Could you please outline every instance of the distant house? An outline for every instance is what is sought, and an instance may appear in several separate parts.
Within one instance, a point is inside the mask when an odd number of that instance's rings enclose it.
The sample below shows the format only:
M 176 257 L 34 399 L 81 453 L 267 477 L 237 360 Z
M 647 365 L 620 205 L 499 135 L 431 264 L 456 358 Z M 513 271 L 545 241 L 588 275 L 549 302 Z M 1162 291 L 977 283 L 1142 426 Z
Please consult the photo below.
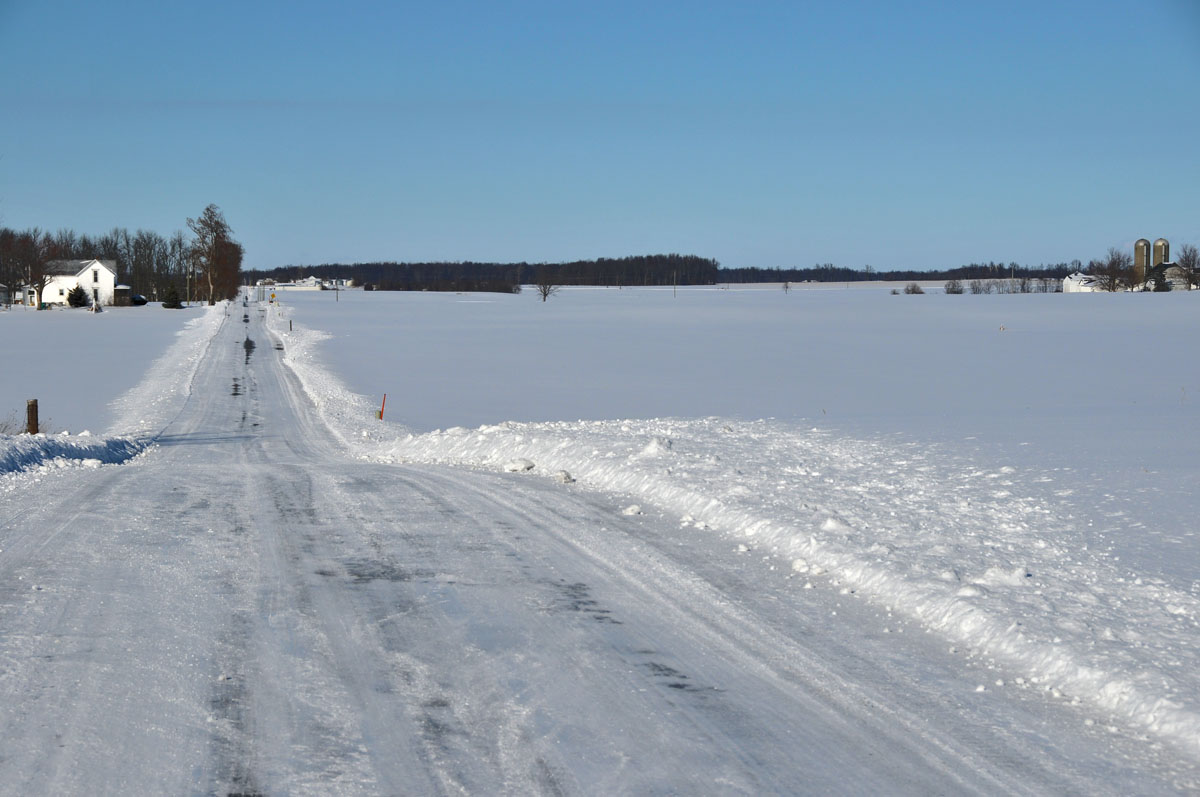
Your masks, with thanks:
M 1094 292 L 1102 290 L 1095 277 L 1078 272 L 1076 272 L 1063 279 L 1063 293 L 1090 292 Z
M 1146 284 L 1156 286 L 1161 282 L 1165 282 L 1170 290 L 1190 290 L 1190 284 L 1184 270 L 1172 262 L 1164 262 L 1150 269 L 1146 275 Z
M 45 304 L 68 304 L 67 296 L 77 286 L 82 286 L 92 303 L 98 305 L 113 305 L 116 282 L 116 260 L 61 260 L 48 262 L 45 272 L 45 284 L 41 293 L 41 301 Z
M 313 291 L 326 290 L 325 286 L 319 278 L 313 276 L 309 276 L 289 283 L 279 283 L 277 288 L 289 290 Z
M 0 305 L 7 305 L 10 303 L 9 296 L 9 290 L 7 286 L 3 284 L 0 284 Z
M 11 290 L 10 300 L 12 304 L 33 306 L 36 302 L 36 291 L 30 286 L 26 284 L 20 284 Z

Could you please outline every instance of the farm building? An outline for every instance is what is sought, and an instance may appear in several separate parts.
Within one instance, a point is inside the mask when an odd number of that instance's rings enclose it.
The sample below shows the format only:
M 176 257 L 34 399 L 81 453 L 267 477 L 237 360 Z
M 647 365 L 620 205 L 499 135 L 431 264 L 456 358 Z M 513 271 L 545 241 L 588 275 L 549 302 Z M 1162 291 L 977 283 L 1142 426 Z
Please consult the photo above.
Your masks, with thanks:
M 77 286 L 82 286 L 87 294 L 90 302 L 97 305 L 109 305 L 113 303 L 116 281 L 116 260 L 64 260 L 52 261 L 46 265 L 45 285 L 41 292 L 41 301 L 45 304 L 67 304 L 67 296 Z

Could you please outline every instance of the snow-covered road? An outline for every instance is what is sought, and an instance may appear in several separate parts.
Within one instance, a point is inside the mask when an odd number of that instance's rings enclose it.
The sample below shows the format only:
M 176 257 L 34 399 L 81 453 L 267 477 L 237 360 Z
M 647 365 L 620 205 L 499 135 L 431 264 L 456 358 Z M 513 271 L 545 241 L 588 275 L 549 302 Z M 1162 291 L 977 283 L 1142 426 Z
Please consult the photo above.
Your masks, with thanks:
M 1195 787 L 1193 764 L 1169 746 L 1106 729 L 1035 691 L 974 690 L 982 675 L 948 652 L 943 640 L 828 589 L 780 589 L 786 575 L 757 557 L 730 558 L 720 537 L 687 537 L 677 520 L 654 513 L 626 516 L 617 497 L 520 475 L 360 461 L 323 425 L 255 307 L 238 308 L 218 329 L 192 380 L 190 397 L 150 451 L 127 464 L 53 470 L 0 497 L 0 794 L 884 793 L 1166 793 Z

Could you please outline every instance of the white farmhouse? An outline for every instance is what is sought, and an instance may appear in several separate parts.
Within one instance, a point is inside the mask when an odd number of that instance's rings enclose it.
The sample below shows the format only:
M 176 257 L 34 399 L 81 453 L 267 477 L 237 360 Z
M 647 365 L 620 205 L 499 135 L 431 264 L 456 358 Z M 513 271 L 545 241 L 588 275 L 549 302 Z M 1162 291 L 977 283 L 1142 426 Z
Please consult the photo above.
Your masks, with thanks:
M 97 305 L 112 305 L 116 280 L 116 260 L 63 260 L 53 261 L 47 264 L 45 274 L 45 286 L 42 291 L 41 301 L 46 304 L 68 304 L 67 296 L 77 286 L 82 286 L 88 296 L 90 302 Z

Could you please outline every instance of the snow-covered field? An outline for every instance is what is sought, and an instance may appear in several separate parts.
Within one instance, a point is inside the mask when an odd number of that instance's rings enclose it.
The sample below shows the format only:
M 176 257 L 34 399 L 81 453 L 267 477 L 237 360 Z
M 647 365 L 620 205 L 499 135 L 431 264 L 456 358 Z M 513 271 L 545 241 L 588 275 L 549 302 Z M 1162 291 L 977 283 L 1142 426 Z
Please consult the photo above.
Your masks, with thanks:
M 24 429 L 27 399 L 38 399 L 41 421 L 50 433 L 90 431 L 100 433 L 120 424 L 119 409 L 111 403 L 140 380 L 155 361 L 171 346 L 185 326 L 206 312 L 199 306 L 166 312 L 156 303 L 142 307 L 108 308 L 100 313 L 57 307 L 41 312 L 19 306 L 0 311 L 0 337 L 9 356 L 0 386 L 0 422 Z
M 1101 729 L 1156 758 L 1181 791 L 1200 787 L 1200 545 L 1194 528 L 1200 479 L 1194 406 L 1200 381 L 1186 355 L 1196 331 L 1199 294 L 1121 295 L 892 296 L 889 287 L 855 286 L 855 290 L 701 289 L 571 289 L 542 302 L 535 296 L 367 293 L 282 293 L 280 306 L 244 310 L 264 320 L 321 417 L 352 453 L 365 462 L 447 464 L 521 474 L 520 478 L 608 496 L 630 516 L 670 520 L 662 545 L 687 546 L 737 566 L 763 567 L 762 589 L 818 596 L 831 625 L 868 617 L 885 634 L 926 634 L 939 650 L 937 668 L 959 668 L 971 693 L 993 706 L 1043 704 L 1089 735 Z M 17 494 L 56 469 L 121 461 L 144 449 L 187 402 L 193 370 L 226 317 L 227 307 L 194 313 L 151 337 L 140 316 L 112 313 L 78 321 L 70 313 L 0 314 L 0 331 L 39 324 L 21 340 L 27 354 L 41 364 L 81 333 L 76 325 L 109 317 L 114 341 L 138 339 L 148 371 L 98 367 L 74 424 L 109 428 L 108 434 L 0 438 L 0 493 Z M 384 420 L 375 416 L 387 392 Z M 128 351 L 108 342 L 102 352 Z
M 287 358 L 326 418 L 363 457 L 386 461 L 449 462 L 496 469 L 532 468 L 530 478 L 569 475 L 583 485 L 628 496 L 631 511 L 667 511 L 695 533 L 726 536 L 730 556 L 764 556 L 791 575 L 792 586 L 850 593 L 889 616 L 933 630 L 964 658 L 996 666 L 998 675 L 978 689 L 1037 689 L 1054 701 L 1086 705 L 1112 723 L 1200 755 L 1200 544 L 1194 524 L 1199 483 L 1195 413 L 1200 381 L 1185 352 L 1198 329 L 1199 295 L 1115 295 L 901 296 L 861 289 L 851 291 L 566 289 L 543 304 L 534 296 L 348 293 L 284 294 L 270 321 L 286 342 Z M 384 423 L 372 417 L 384 392 L 388 394 Z
M 165 311 L 157 303 L 141 307 L 111 308 L 96 314 L 84 310 L 56 308 L 43 312 L 16 306 L 0 313 L 0 338 L 14 355 L 5 378 L 0 380 L 0 429 L 16 432 L 25 428 L 27 400 L 37 398 L 43 435 L 37 437 L 0 435 L 0 475 L 33 466 L 60 467 L 83 462 L 89 465 L 124 462 L 144 449 L 153 435 L 172 417 L 188 394 L 190 375 L 221 318 L 229 309 L 223 306 Z

